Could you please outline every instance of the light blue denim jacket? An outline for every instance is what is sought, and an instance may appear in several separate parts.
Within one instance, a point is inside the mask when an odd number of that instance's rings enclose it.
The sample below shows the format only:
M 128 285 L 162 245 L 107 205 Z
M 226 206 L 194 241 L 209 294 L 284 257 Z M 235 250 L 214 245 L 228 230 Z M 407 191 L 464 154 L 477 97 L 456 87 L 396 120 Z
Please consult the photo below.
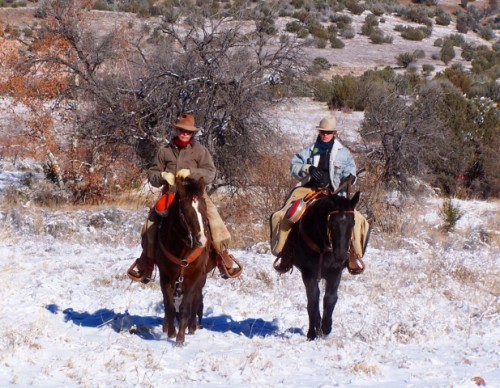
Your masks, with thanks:
M 331 184 L 335 191 L 350 174 L 356 179 L 356 167 L 354 159 L 348 149 L 336 138 L 330 155 L 329 167 Z M 299 186 L 303 185 L 309 181 L 310 177 L 309 172 L 309 168 L 311 165 L 318 166 L 319 160 L 319 155 L 312 156 L 315 143 L 313 143 L 298 153 L 292 158 L 290 167 L 292 176 L 300 181 Z M 341 194 L 345 195 L 345 191 Z

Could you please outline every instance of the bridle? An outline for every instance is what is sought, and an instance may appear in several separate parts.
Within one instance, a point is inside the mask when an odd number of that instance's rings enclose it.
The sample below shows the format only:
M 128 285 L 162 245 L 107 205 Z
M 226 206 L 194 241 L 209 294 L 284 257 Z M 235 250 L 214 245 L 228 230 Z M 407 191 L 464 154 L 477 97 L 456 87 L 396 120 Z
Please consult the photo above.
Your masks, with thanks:
M 191 229 L 190 229 L 184 214 L 182 211 L 180 206 L 178 206 L 179 217 L 181 222 L 185 228 L 188 232 L 189 240 L 189 245 L 192 250 L 185 257 L 181 258 L 174 255 L 166 249 L 165 245 L 161 239 L 159 239 L 159 245 L 162 253 L 173 263 L 177 265 L 181 268 L 181 273 L 179 278 L 182 279 L 184 270 L 186 267 L 197 259 L 205 249 L 209 249 L 208 243 L 205 247 L 197 247 L 193 248 L 194 241 Z M 179 237 L 186 242 L 184 236 Z M 193 200 L 197 199 L 193 195 Z M 205 223 L 205 219 L 203 222 Z
M 179 257 L 168 251 L 163 242 L 162 239 L 159 239 L 159 246 L 161 251 L 165 257 L 180 268 L 180 273 L 173 285 L 174 299 L 174 306 L 177 312 L 178 310 L 183 298 L 183 289 L 184 273 L 186 268 L 200 257 L 204 250 L 210 250 L 210 244 L 205 244 L 205 247 L 197 247 L 193 248 L 194 242 L 193 234 L 190 228 L 180 204 L 178 203 L 178 215 L 181 223 L 188 232 L 188 242 L 184 236 L 179 236 L 181 240 L 188 244 L 191 250 L 183 257 Z M 202 220 L 204 227 L 207 222 L 206 218 Z M 193 196 L 192 201 L 196 200 L 198 196 Z M 178 227 L 174 230 L 179 234 Z M 178 202 L 181 201 L 179 197 Z
M 331 234 L 331 230 L 328 226 L 332 217 L 334 216 L 346 214 L 354 214 L 354 210 L 334 210 L 329 212 L 327 216 L 327 223 L 326 223 L 328 242 L 330 244 L 322 248 L 321 248 L 310 238 L 305 230 L 304 231 L 302 220 L 305 214 L 302 217 L 299 223 L 299 231 L 307 245 L 310 249 L 314 251 L 320 255 L 320 261 L 318 269 L 318 273 L 317 280 L 321 279 L 321 270 L 324 259 L 324 254 L 327 253 L 333 252 L 333 246 Z M 348 255 L 350 248 L 350 243 L 349 245 Z M 352 239 L 352 233 L 351 235 L 351 241 Z

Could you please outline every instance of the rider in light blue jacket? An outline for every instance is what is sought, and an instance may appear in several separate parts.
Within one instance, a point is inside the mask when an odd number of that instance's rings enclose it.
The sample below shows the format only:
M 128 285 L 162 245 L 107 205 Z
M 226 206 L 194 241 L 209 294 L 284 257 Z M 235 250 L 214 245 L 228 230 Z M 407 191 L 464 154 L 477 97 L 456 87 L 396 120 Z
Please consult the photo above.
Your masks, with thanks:
M 291 268 L 291 262 L 282 252 L 292 225 L 290 220 L 285 219 L 285 215 L 292 205 L 313 191 L 322 190 L 329 190 L 334 192 L 340 188 L 337 194 L 347 196 L 347 182 L 350 178 L 352 185 L 356 179 L 356 167 L 354 159 L 349 150 L 336 138 L 337 130 L 335 117 L 325 117 L 316 128 L 319 132 L 316 142 L 310 145 L 295 155 L 292 159 L 290 168 L 292 176 L 300 181 L 296 188 L 292 191 L 285 204 L 281 209 L 271 215 L 271 251 L 277 258 L 274 268 L 281 273 L 288 272 Z M 365 266 L 361 258 L 365 251 L 369 233 L 369 224 L 362 214 L 355 210 L 355 224 L 348 263 L 348 269 L 351 274 L 361 274 L 364 270 Z M 341 188 L 345 182 L 345 187 Z M 292 218 L 296 218 L 295 214 Z
M 353 184 L 356 178 L 356 166 L 353 158 L 349 150 L 337 139 L 333 138 L 334 142 L 331 148 L 326 150 L 327 154 L 328 166 L 323 171 L 322 177 L 323 181 L 317 183 L 324 183 L 323 188 L 335 190 L 346 180 L 351 176 L 354 177 Z M 314 179 L 310 172 L 312 166 L 322 169 L 319 165 L 321 153 L 321 151 L 315 142 L 298 153 L 292 158 L 291 165 L 291 175 L 300 181 L 299 186 L 311 186 L 307 184 Z M 346 189 L 339 191 L 339 195 L 346 195 Z

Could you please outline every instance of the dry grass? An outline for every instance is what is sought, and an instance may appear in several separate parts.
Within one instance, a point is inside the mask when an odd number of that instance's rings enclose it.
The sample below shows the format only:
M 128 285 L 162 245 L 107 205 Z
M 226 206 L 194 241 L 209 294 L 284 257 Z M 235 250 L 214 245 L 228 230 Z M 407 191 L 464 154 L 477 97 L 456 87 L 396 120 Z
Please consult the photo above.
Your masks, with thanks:
M 370 376 L 382 375 L 381 374 L 380 368 L 376 365 L 366 362 L 355 363 L 351 368 L 351 370 L 356 373 L 361 373 Z
M 260 241 L 268 241 L 270 236 L 269 219 L 272 213 L 282 207 L 284 202 L 295 182 L 291 178 L 289 173 L 290 151 L 283 150 L 279 155 L 263 156 L 257 165 L 252 167 L 243 185 L 242 189 L 228 197 L 220 194 L 213 195 L 212 198 L 219 209 L 221 215 L 228 225 L 233 236 L 233 246 L 242 249 L 248 248 Z

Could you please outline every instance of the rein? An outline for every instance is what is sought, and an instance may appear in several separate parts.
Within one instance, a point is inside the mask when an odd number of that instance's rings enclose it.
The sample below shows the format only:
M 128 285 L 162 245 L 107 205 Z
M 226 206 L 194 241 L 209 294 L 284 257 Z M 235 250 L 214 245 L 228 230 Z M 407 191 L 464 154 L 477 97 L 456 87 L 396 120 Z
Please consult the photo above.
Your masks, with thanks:
M 299 222 L 299 231 L 307 245 L 310 249 L 320 254 L 320 263 L 319 263 L 317 279 L 319 281 L 321 278 L 321 271 L 324 258 L 324 254 L 329 252 L 333 252 L 333 247 L 331 235 L 331 231 L 328 227 L 329 222 L 331 217 L 336 215 L 343 214 L 354 214 L 354 210 L 335 210 L 328 213 L 327 220 L 327 231 L 328 241 L 330 245 L 323 248 L 321 248 L 310 238 L 305 230 L 304 230 L 302 222 Z M 351 237 L 352 240 L 352 234 Z
M 175 264 L 179 265 L 182 268 L 186 267 L 197 259 L 201 254 L 204 248 L 198 247 L 193 250 L 186 258 L 182 259 L 181 259 L 174 255 L 169 252 L 165 247 L 162 241 L 160 240 L 159 242 L 160 248 L 163 254 L 170 260 Z
M 183 298 L 183 290 L 184 272 L 185 268 L 198 259 L 205 249 L 209 250 L 209 244 L 204 247 L 197 247 L 193 249 L 183 258 L 178 257 L 167 250 L 162 239 L 158 239 L 160 249 L 164 256 L 174 264 L 180 267 L 180 273 L 173 287 L 174 289 L 174 305 L 177 312 L 178 310 Z M 174 227 L 174 232 L 179 235 L 180 240 L 188 244 L 192 249 L 193 243 L 193 238 L 192 233 L 189 227 L 184 214 L 178 207 L 179 220 L 188 232 L 188 241 L 184 236 L 180 235 L 178 229 Z M 197 197 L 193 195 L 193 200 L 197 200 Z

